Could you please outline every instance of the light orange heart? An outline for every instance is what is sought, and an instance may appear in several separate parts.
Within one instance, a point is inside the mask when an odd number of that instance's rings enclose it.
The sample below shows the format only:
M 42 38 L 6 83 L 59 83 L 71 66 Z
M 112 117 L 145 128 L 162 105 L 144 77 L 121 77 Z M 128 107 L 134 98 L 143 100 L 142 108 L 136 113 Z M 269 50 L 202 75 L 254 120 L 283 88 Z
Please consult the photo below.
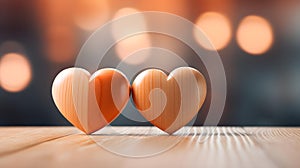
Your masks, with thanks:
M 57 107 L 64 117 L 72 124 L 84 132 L 88 134 L 92 133 L 102 128 L 110 123 L 119 115 L 129 100 L 130 92 L 130 86 L 127 79 L 120 71 L 109 68 L 99 70 L 91 76 L 89 72 L 80 68 L 69 68 L 60 72 L 56 77 L 53 83 L 52 90 L 52 96 Z
M 172 134 L 184 126 L 192 120 L 198 112 L 203 104 L 206 97 L 207 89 L 205 78 L 200 72 L 193 68 L 187 67 L 182 67 L 174 70 L 167 76 L 163 71 L 156 69 L 149 69 L 142 72 L 134 79 L 132 87 L 132 97 L 136 107 L 143 116 L 154 125 L 167 133 Z

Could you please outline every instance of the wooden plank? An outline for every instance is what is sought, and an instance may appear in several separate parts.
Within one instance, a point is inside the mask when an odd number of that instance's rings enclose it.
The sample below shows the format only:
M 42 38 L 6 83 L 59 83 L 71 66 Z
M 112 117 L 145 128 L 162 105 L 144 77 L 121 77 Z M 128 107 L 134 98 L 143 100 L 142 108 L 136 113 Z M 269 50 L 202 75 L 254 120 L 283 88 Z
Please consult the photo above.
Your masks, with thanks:
M 0 156 L 6 155 L 15 152 L 17 152 L 35 145 L 41 143 L 48 141 L 79 132 L 79 131 L 73 128 L 67 127 L 57 127 L 57 129 L 54 127 L 0 127 Z
M 300 166 L 300 159 L 299 161 L 300 155 L 300 128 L 285 128 L 265 127 L 247 127 L 249 128 L 245 128 L 245 129 L 248 133 L 253 135 L 253 138 L 258 144 L 273 161 L 280 167 L 290 167 L 299 168 Z
M 136 153 L 139 154 L 146 150 L 151 151 L 171 142 L 179 136 L 168 136 L 154 127 L 149 128 L 145 127 L 131 127 L 128 129 L 123 127 L 113 128 L 115 131 L 119 131 L 124 135 L 109 134 L 111 130 L 103 131 L 101 135 L 92 135 L 93 138 L 78 132 L 75 128 L 53 127 L 47 131 L 37 129 L 31 132 L 31 128 L 22 128 L 23 132 L 22 137 L 32 136 L 31 141 L 37 140 L 37 142 L 32 142 L 30 147 L 24 148 L 13 148 L 20 150 L 3 154 L 0 159 L 0 167 L 92 167 L 240 167 L 276 167 L 276 163 L 271 160 L 268 156 L 244 129 L 240 128 L 221 127 L 215 128 L 200 127 L 189 130 L 189 135 L 185 137 L 176 145 L 170 149 L 158 154 L 152 156 L 139 158 L 121 156 L 111 152 L 97 144 L 96 142 L 106 141 L 106 148 L 118 144 L 118 148 L 121 148 L 121 152 L 128 151 L 132 154 Z M 11 144 L 10 140 L 5 138 L 1 140 L 1 148 L 7 151 L 11 148 Z M 22 146 L 28 142 L 19 137 L 14 139 L 14 145 L 18 146 Z M 53 134 L 67 135 L 71 132 L 77 132 L 70 135 L 58 138 L 48 139 L 46 142 L 42 137 L 53 137 Z

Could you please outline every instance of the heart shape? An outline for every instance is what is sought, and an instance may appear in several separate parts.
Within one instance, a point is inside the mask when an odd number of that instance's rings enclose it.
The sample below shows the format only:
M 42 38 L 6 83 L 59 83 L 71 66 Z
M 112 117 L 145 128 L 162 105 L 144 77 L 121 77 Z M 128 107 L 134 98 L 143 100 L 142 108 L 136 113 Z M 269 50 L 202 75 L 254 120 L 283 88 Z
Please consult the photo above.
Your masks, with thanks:
M 178 130 L 192 120 L 198 112 L 203 104 L 207 93 L 207 85 L 204 76 L 200 72 L 193 68 L 189 67 L 181 67 L 174 70 L 167 76 L 163 71 L 156 69 L 149 69 L 142 72 L 136 77 L 132 85 L 132 97 L 136 107 L 143 116 L 154 125 L 164 131 L 171 134 Z
M 52 90 L 52 96 L 57 107 L 64 117 L 72 124 L 87 134 L 90 134 L 104 127 L 114 120 L 120 113 L 128 102 L 130 94 L 130 86 L 126 77 L 118 70 L 109 68 L 99 70 L 91 76 L 89 72 L 80 68 L 69 68 L 60 72 L 56 77 L 53 83 Z

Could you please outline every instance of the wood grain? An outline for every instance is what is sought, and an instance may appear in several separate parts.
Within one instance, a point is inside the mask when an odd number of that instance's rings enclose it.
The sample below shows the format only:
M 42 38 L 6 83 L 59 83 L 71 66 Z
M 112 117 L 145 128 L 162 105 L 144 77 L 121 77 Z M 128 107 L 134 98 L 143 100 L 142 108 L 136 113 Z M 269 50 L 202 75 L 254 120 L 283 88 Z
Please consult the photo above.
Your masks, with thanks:
M 260 146 L 271 159 L 275 162 L 278 167 L 300 167 L 300 159 L 299 161 L 300 155 L 300 129 L 298 128 L 287 128 L 283 127 L 279 128 L 273 127 L 264 128 L 260 127 L 253 127 L 249 128 L 244 128 L 253 135 L 253 138 Z
M 52 91 L 52 96 L 56 105 L 65 118 L 82 131 L 89 134 L 102 128 L 115 119 L 121 112 L 129 100 L 130 92 L 130 86 L 128 81 L 122 73 L 114 69 L 107 68 L 99 70 L 91 76 L 88 71 L 80 68 L 68 68 L 59 73 L 53 82 Z
M 22 127 L 18 128 L 6 127 L 0 128 L 0 140 L 1 148 L 0 167 L 24 167 L 28 168 L 41 167 L 68 167 L 77 168 L 96 167 L 147 167 L 151 168 L 156 167 L 227 167 L 260 167 L 264 168 L 273 167 L 299 167 L 299 159 L 300 140 L 299 138 L 300 128 L 253 128 L 231 127 L 194 127 L 190 129 L 188 136 L 184 137 L 179 143 L 170 149 L 158 154 L 148 157 L 136 158 L 117 155 L 100 146 L 89 136 L 82 133 L 73 127 Z M 155 127 L 113 127 L 100 134 L 94 136 L 98 139 L 116 141 L 111 143 L 120 143 L 119 147 L 124 148 L 124 150 L 136 150 L 137 153 L 146 147 L 141 148 L 142 144 L 149 140 L 153 141 L 158 145 L 168 142 L 170 138 L 176 138 L 176 135 L 169 136 Z M 121 144 L 131 144 L 132 149 Z M 121 135 L 111 132 L 111 130 L 118 131 Z M 134 138 L 134 141 L 128 141 L 129 138 Z
M 55 103 L 57 107 L 63 116 L 73 125 L 79 129 L 85 132 L 85 130 L 82 125 L 78 116 L 77 111 L 82 110 L 88 110 L 80 104 L 84 103 L 73 102 L 75 101 L 73 100 L 77 98 L 75 97 L 82 97 L 82 99 L 86 99 L 87 101 L 88 93 L 88 83 L 90 76 L 89 72 L 83 69 L 77 68 L 69 68 L 62 71 L 58 74 L 53 82 L 52 89 L 52 96 Z M 82 81 L 80 82 L 75 82 L 77 83 L 77 87 L 82 89 L 74 89 L 73 91 L 73 85 L 74 81 Z
M 59 138 L 73 134 L 79 133 L 80 131 L 74 128 L 70 129 L 69 127 L 59 127 L 59 129 L 55 129 L 55 127 L 0 127 L 0 157 L 24 150 L 38 144 L 53 140 Z
M 198 112 L 205 100 L 207 89 L 205 78 L 199 71 L 190 67 L 181 67 L 174 70 L 167 76 L 163 71 L 156 69 L 149 69 L 144 71 L 137 76 L 132 85 L 132 96 L 136 107 L 145 118 L 160 129 L 170 134 L 173 133 L 191 121 Z

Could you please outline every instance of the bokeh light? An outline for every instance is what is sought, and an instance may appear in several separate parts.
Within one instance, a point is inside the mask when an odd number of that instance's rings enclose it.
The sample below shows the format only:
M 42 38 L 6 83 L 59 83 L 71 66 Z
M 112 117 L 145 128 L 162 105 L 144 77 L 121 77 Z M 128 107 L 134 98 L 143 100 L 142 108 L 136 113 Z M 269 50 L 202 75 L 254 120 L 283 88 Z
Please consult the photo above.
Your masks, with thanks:
M 74 7 L 74 20 L 76 25 L 80 28 L 84 30 L 89 31 L 94 30 L 99 27 L 108 19 L 109 13 L 109 8 L 108 4 L 106 0 L 75 0 L 74 3 L 75 3 Z
M 267 20 L 262 17 L 253 15 L 252 15 L 245 17 L 241 22 L 238 27 L 236 36 L 238 45 L 246 52 L 250 54 L 257 55 L 265 53 L 271 46 L 273 42 L 273 32 L 272 28 L 270 24 Z
M 145 33 L 129 37 L 118 42 L 115 47 L 117 55 L 118 55 L 120 59 L 130 64 L 137 64 L 141 63 L 146 60 L 149 54 L 143 54 L 143 57 L 140 57 L 140 59 L 124 59 L 129 56 L 138 50 L 151 47 L 150 35 Z M 113 36 L 116 40 L 121 40 L 118 38 L 129 33 L 132 32 L 137 29 L 144 28 L 147 26 L 146 21 L 143 15 L 144 14 L 139 14 L 136 18 L 135 20 L 132 20 L 128 22 L 122 22 L 114 23 L 113 26 L 112 30 Z M 120 10 L 115 14 L 114 19 L 120 18 L 120 17 L 140 12 L 136 9 L 132 8 L 124 8 Z
M 54 26 L 49 26 L 45 31 L 45 48 L 46 54 L 49 60 L 56 63 L 60 63 L 67 62 L 73 59 L 76 55 L 75 53 L 76 49 L 76 43 L 77 41 L 75 36 L 75 32 L 72 28 L 72 27 L 61 25 L 52 25 Z
M 220 50 L 227 46 L 232 36 L 232 32 L 230 23 L 227 17 L 222 14 L 215 12 L 207 12 L 198 17 L 196 21 L 196 25 L 206 34 L 212 44 L 212 45 L 208 44 L 205 39 L 204 41 L 200 36 L 198 31 L 194 31 L 194 35 L 198 43 L 203 47 L 209 50 L 213 50 L 215 49 Z
M 20 54 L 14 53 L 9 53 L 5 55 L 0 59 L 0 84 L 3 89 L 9 92 L 17 92 L 21 91 L 27 87 L 30 82 L 32 78 L 32 73 L 31 66 L 29 62 L 25 56 Z

